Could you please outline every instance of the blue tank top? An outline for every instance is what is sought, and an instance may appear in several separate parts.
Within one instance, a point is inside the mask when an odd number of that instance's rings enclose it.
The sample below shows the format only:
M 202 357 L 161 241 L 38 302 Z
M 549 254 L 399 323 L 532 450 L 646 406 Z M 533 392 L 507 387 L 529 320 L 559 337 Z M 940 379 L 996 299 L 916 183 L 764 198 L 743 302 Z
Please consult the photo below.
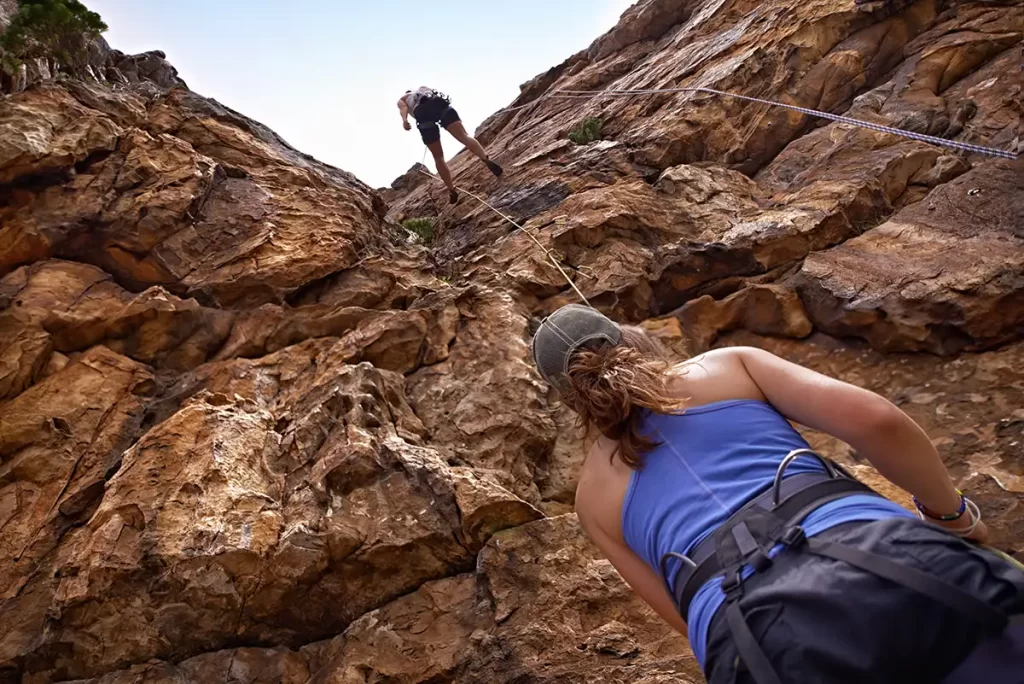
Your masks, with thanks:
M 771 405 L 755 400 L 730 400 L 692 408 L 678 415 L 650 414 L 644 423 L 645 433 L 662 443 L 644 456 L 643 468 L 633 471 L 622 506 L 622 529 L 625 543 L 660 575 L 660 559 L 670 550 L 687 554 L 747 502 L 770 486 L 780 462 L 790 450 L 809 447 L 805 440 Z M 844 522 L 876 520 L 900 516 L 914 517 L 899 505 L 873 495 L 851 495 L 816 508 L 802 522 L 808 537 Z M 720 577 L 705 583 L 693 598 L 686 618 L 691 648 L 703 669 L 708 630 L 713 616 L 724 601 Z M 786 476 L 825 470 L 815 458 L 798 458 L 786 469 Z M 671 559 L 665 563 L 668 576 L 674 579 L 680 561 Z M 674 596 L 675 586 L 668 588 Z

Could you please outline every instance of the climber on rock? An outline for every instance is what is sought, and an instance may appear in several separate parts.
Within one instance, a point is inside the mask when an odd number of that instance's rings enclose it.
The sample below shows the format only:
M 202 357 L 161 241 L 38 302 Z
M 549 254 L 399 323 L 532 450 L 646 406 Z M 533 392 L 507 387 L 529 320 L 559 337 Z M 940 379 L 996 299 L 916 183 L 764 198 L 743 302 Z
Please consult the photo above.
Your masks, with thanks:
M 495 176 L 500 176 L 503 171 L 501 166 L 489 159 L 484 149 L 476 139 L 468 135 L 456 111 L 450 104 L 450 99 L 442 93 L 434 89 L 423 86 L 413 91 L 407 91 L 397 102 L 405 130 L 412 130 L 408 118 L 410 112 L 416 120 L 422 139 L 432 154 L 438 173 L 448 189 L 450 203 L 458 202 L 458 194 L 453 183 L 450 170 L 445 160 L 441 142 L 439 125 L 443 127 L 459 142 L 485 163 Z
M 688 640 L 710 683 L 869 682 L 876 684 L 1021 681 L 1024 663 L 1024 571 L 996 553 L 970 543 L 988 537 L 977 506 L 955 488 L 931 440 L 913 420 L 881 396 L 825 376 L 755 348 L 726 347 L 674 365 L 659 344 L 639 328 L 620 326 L 592 308 L 567 304 L 542 322 L 533 339 L 532 352 L 538 371 L 597 438 L 581 467 L 575 507 L 582 527 L 638 595 Z M 894 484 L 913 494 L 920 518 L 879 495 L 809 448 L 790 420 L 844 441 Z

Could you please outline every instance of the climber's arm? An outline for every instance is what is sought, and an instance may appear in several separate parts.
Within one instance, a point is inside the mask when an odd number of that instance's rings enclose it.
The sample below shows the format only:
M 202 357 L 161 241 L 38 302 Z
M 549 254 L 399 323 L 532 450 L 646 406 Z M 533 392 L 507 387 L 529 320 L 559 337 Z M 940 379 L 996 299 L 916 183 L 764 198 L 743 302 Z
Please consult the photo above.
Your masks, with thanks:
M 629 586 L 664 620 L 674 629 L 685 636 L 687 632 L 686 624 L 679 614 L 667 589 L 659 576 L 623 542 L 617 540 L 602 529 L 602 525 L 586 512 L 587 506 L 580 507 L 579 497 L 577 503 L 577 513 L 581 524 L 590 538 L 615 568 Z
M 736 347 L 729 352 L 738 356 L 748 374 L 771 404 L 790 420 L 834 436 L 850 445 L 892 483 L 913 494 L 929 509 L 942 514 L 956 511 L 961 499 L 935 447 L 923 429 L 901 410 L 878 394 L 832 378 L 784 360 L 766 351 L 754 348 Z M 983 524 L 979 524 L 970 537 L 983 542 L 988 531 Z M 966 519 L 943 524 L 950 529 L 961 529 L 969 524 Z
M 407 130 L 410 126 L 408 120 L 409 108 L 404 96 L 398 100 L 397 104 L 403 123 L 403 125 Z
M 626 546 L 612 543 L 607 540 L 600 542 L 592 536 L 595 542 L 625 581 L 660 617 L 679 633 L 686 636 L 687 628 L 663 582 L 650 567 Z

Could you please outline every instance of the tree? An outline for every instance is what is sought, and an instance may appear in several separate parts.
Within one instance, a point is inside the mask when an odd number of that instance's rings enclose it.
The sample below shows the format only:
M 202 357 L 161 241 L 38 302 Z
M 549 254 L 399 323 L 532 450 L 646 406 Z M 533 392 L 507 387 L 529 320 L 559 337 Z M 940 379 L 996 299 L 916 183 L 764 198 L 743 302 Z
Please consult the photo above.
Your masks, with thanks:
M 99 14 L 89 10 L 79 0 L 19 0 L 19 7 L 7 28 L 0 37 L 0 44 L 8 66 L 18 66 L 23 60 L 43 59 L 55 66 L 78 68 L 84 65 L 88 52 L 89 43 L 107 29 Z

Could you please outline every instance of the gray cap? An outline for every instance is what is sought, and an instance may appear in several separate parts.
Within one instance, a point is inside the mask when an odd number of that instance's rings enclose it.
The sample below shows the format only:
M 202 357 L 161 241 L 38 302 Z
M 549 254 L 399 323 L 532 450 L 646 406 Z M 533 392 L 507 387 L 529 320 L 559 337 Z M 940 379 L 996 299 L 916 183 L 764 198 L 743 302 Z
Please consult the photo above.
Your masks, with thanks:
M 616 345 L 621 341 L 622 332 L 619 326 L 595 309 L 577 304 L 569 304 L 560 308 L 545 319 L 534 336 L 531 347 L 534 360 L 538 370 L 545 380 L 561 390 L 566 388 L 567 374 L 571 357 L 576 350 L 585 345 L 594 348 L 602 343 Z

